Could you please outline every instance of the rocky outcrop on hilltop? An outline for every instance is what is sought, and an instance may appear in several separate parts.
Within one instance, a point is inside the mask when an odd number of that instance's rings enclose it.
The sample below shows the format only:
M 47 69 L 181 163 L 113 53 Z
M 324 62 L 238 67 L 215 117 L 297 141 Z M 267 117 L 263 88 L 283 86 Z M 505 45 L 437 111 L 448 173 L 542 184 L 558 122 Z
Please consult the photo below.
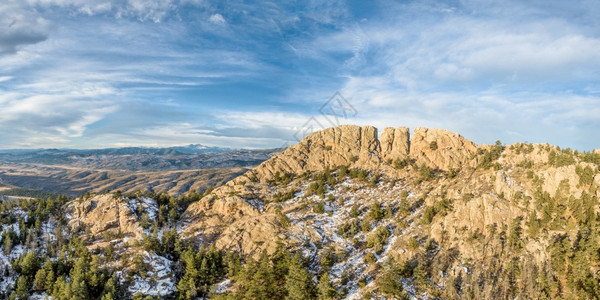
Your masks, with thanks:
M 263 182 L 274 179 L 276 175 L 292 174 L 297 175 L 306 172 L 317 172 L 329 167 L 344 165 L 370 170 L 378 169 L 382 163 L 391 160 L 409 158 L 419 163 L 424 163 L 433 168 L 444 170 L 460 167 L 471 159 L 471 155 L 477 150 L 477 145 L 458 134 L 440 129 L 416 128 L 411 140 L 408 127 L 384 128 L 379 140 L 376 127 L 369 126 L 343 125 L 338 127 L 330 128 L 312 134 L 306 137 L 299 143 L 276 155 L 245 175 L 249 179 L 253 179 Z
M 213 243 L 220 249 L 238 251 L 244 255 L 256 256 L 264 251 L 272 254 L 279 240 L 285 241 L 288 247 L 303 247 L 307 245 L 327 243 L 334 232 L 324 232 L 323 226 L 332 219 L 336 227 L 344 222 L 353 206 L 365 207 L 378 200 L 396 210 L 403 191 L 409 192 L 413 207 L 411 220 L 418 222 L 426 212 L 417 208 L 419 204 L 429 207 L 432 215 L 440 215 L 425 229 L 421 226 L 411 234 L 439 242 L 444 241 L 446 247 L 455 249 L 470 259 L 482 259 L 482 249 L 464 241 L 466 234 L 477 236 L 497 226 L 509 226 L 512 220 L 528 220 L 530 210 L 542 207 L 540 193 L 555 197 L 557 191 L 569 187 L 567 193 L 575 199 L 582 197 L 584 191 L 597 193 L 588 189 L 592 184 L 580 185 L 581 168 L 598 169 L 594 165 L 581 161 L 566 159 L 570 154 L 563 153 L 557 148 L 546 144 L 478 145 L 455 133 L 440 129 L 416 128 L 411 137 L 406 127 L 384 129 L 379 140 L 376 128 L 345 125 L 314 133 L 250 171 L 232 180 L 190 206 L 184 214 L 183 236 L 205 243 Z M 321 200 L 310 187 L 320 185 L 325 184 L 322 197 L 336 200 L 325 205 L 325 210 L 333 214 L 333 218 L 310 217 L 313 205 Z M 406 251 L 407 236 L 399 236 L 389 253 L 399 259 L 412 259 L 412 251 Z M 349 170 L 363 170 L 367 176 L 362 179 L 370 182 L 368 188 L 354 176 L 352 180 L 341 177 L 339 165 Z M 332 169 L 333 183 L 320 181 L 315 175 Z M 547 258 L 539 249 L 544 245 L 531 243 L 532 254 L 539 260 Z M 377 184 L 378 179 L 394 183 L 390 186 Z M 600 187 L 600 174 L 591 178 Z M 346 182 L 344 187 L 334 186 L 336 182 Z
M 383 159 L 396 159 L 398 158 L 403 159 L 409 156 L 410 139 L 409 130 L 407 127 L 402 127 L 394 128 L 388 127 L 383 130 L 381 137 L 380 143 L 381 151 L 381 155 Z
M 423 163 L 433 168 L 437 168 L 443 170 L 448 170 L 454 168 L 459 168 L 469 164 L 471 160 L 471 155 L 477 151 L 477 145 L 456 133 L 441 129 L 431 129 L 419 127 L 414 130 L 410 145 L 410 157 L 420 164 Z
M 320 171 L 329 166 L 344 165 L 354 163 L 367 166 L 374 166 L 380 162 L 380 148 L 376 128 L 371 126 L 362 126 L 344 125 L 338 127 L 326 129 L 312 134 L 305 138 L 299 143 L 288 148 L 257 167 L 253 172 L 260 181 L 264 181 L 275 178 L 275 174 L 301 174 L 308 171 Z

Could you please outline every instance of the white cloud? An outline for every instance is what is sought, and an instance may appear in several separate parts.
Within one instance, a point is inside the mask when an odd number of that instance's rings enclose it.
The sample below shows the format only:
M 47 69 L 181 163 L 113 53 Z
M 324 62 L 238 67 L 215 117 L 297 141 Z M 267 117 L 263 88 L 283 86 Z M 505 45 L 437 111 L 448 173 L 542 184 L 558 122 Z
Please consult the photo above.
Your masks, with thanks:
M 214 24 L 223 25 L 226 23 L 225 18 L 220 14 L 217 13 L 210 16 L 209 21 Z
M 151 21 L 155 23 L 161 22 L 171 13 L 175 12 L 179 4 L 193 5 L 200 6 L 204 4 L 204 1 L 192 0 L 105 0 L 27 0 L 26 3 L 34 7 L 58 7 L 62 9 L 69 9 L 73 12 L 91 16 L 101 14 L 112 14 L 118 18 L 133 17 L 143 21 Z
M 43 143 L 36 145 L 36 141 L 53 141 L 68 146 L 70 138 L 81 137 L 89 126 L 102 119 L 107 115 L 117 110 L 118 106 L 115 102 L 103 100 L 82 100 L 66 95 L 39 95 L 22 98 L 17 98 L 17 95 L 13 95 L 8 99 L 0 99 L 0 134 L 3 138 L 4 145 L 26 145 L 44 147 Z

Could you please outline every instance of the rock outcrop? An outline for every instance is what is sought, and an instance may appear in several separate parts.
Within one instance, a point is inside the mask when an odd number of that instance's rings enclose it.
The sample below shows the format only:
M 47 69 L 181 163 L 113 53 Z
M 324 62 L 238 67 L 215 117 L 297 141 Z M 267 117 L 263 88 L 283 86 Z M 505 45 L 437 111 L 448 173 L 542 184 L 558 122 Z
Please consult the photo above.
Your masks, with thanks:
M 406 158 L 409 154 L 410 141 L 409 130 L 407 127 L 402 127 L 394 128 L 388 127 L 383 130 L 380 143 L 381 147 L 381 154 L 382 158 L 386 160 L 399 158 L 402 159 Z
M 458 134 L 453 132 L 441 129 L 432 129 L 419 127 L 415 129 L 410 144 L 410 157 L 415 160 L 418 164 L 425 164 L 433 168 L 437 168 L 443 170 L 448 170 L 452 168 L 459 168 L 468 164 L 471 159 L 471 155 L 477 151 L 477 145 Z
M 138 204 L 136 200 L 131 200 L 111 194 L 97 195 L 81 201 L 71 201 L 65 206 L 68 220 L 68 225 L 73 229 L 83 226 L 94 236 L 103 234 L 106 232 L 113 234 L 121 233 L 138 238 L 142 236 L 143 230 L 140 225 L 136 210 Z M 143 198 L 147 201 L 143 201 L 138 205 L 143 205 L 145 210 L 156 210 L 156 204 L 153 199 Z
M 371 126 L 342 125 L 338 127 L 330 128 L 312 134 L 306 137 L 299 143 L 294 145 L 258 166 L 254 171 L 257 178 L 262 182 L 274 178 L 276 173 L 282 174 L 301 174 L 307 171 L 321 171 L 328 166 L 347 165 L 355 163 L 359 165 L 374 166 L 380 162 L 380 148 L 376 128 Z

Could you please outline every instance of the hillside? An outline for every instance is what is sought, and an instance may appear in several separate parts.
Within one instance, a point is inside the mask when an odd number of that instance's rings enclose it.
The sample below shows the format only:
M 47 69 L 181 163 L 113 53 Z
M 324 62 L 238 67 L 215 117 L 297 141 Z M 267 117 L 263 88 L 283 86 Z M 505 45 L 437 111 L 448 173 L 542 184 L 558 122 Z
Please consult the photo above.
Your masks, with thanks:
M 171 195 L 178 195 L 192 191 L 203 191 L 210 187 L 219 186 L 248 170 L 242 167 L 167 171 L 137 171 L 83 169 L 65 166 L 53 166 L 22 164 L 0 165 L 0 187 L 4 187 L 0 194 L 27 196 L 34 196 L 41 191 L 62 194 L 72 197 L 82 196 L 85 192 L 103 192 L 107 190 L 119 190 L 125 193 L 132 193 L 138 190 L 159 193 L 165 192 Z
M 17 196 L 29 196 L 42 195 L 46 193 L 63 194 L 74 197 L 82 195 L 87 191 L 94 192 L 102 192 L 108 190 L 119 190 L 125 193 L 134 192 L 138 190 L 157 193 L 166 192 L 172 195 L 177 195 L 191 191 L 202 191 L 212 186 L 218 186 L 244 172 L 246 168 L 255 166 L 268 159 L 277 150 L 232 150 L 217 148 L 207 148 L 196 144 L 185 147 L 159 148 L 129 148 L 85 150 L 5 150 L 0 152 L 0 187 L 6 195 Z
M 8 275 L 0 285 L 8 295 L 15 286 L 15 293 L 62 295 L 73 291 L 73 284 L 58 290 L 26 283 L 28 277 L 32 282 L 45 265 L 26 271 L 21 264 L 7 264 L 29 249 L 41 249 L 66 235 L 77 236 L 76 243 L 61 242 L 73 261 L 83 260 L 103 270 L 102 286 L 110 283 L 119 298 L 146 295 L 190 299 L 202 296 L 238 299 L 283 298 L 287 295 L 300 299 L 319 297 L 323 299 L 401 298 L 432 299 L 575 299 L 600 298 L 600 286 L 597 272 L 600 268 L 599 221 L 600 153 L 582 153 L 545 144 L 478 145 L 455 133 L 439 129 L 416 128 L 411 135 L 408 128 L 385 128 L 380 136 L 374 127 L 348 125 L 317 132 L 214 190 L 175 197 L 146 193 L 90 195 L 59 205 L 47 201 L 4 204 L 2 230 L 20 232 L 3 234 L 3 244 L 10 235 L 11 245 L 2 260 Z M 47 269 L 72 279 L 91 275 L 77 273 L 75 264 L 62 271 L 52 261 Z M 98 284 L 87 286 L 87 295 L 106 296 L 105 288 Z M 39 253 L 58 258 L 64 252 L 51 247 Z

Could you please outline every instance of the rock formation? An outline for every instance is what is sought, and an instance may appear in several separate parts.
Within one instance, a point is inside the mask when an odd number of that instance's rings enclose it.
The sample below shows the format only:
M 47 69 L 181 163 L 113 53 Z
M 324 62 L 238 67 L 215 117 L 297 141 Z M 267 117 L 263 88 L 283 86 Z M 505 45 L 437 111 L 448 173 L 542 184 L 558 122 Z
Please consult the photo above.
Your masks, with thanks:
M 406 158 L 409 154 L 410 140 L 409 133 L 409 129 L 406 127 L 401 127 L 395 128 L 388 127 L 383 130 L 381 137 L 381 155 L 383 159 L 394 159 L 398 158 L 402 159 Z
M 142 236 L 143 230 L 140 225 L 138 216 L 136 214 L 137 205 L 141 205 L 147 210 L 156 211 L 156 204 L 153 199 L 145 198 L 138 204 L 136 200 L 132 200 L 111 194 L 102 194 L 85 199 L 72 201 L 67 204 L 65 208 L 69 220 L 68 225 L 74 229 L 83 226 L 93 235 L 101 235 L 107 232 L 114 235 L 121 233 L 132 237 L 139 238 Z
M 431 129 L 419 127 L 415 129 L 412 138 L 410 145 L 410 157 L 420 164 L 424 163 L 430 167 L 445 170 L 453 168 L 459 168 L 469 163 L 471 155 L 477 151 L 477 145 L 456 133 L 441 129 Z

